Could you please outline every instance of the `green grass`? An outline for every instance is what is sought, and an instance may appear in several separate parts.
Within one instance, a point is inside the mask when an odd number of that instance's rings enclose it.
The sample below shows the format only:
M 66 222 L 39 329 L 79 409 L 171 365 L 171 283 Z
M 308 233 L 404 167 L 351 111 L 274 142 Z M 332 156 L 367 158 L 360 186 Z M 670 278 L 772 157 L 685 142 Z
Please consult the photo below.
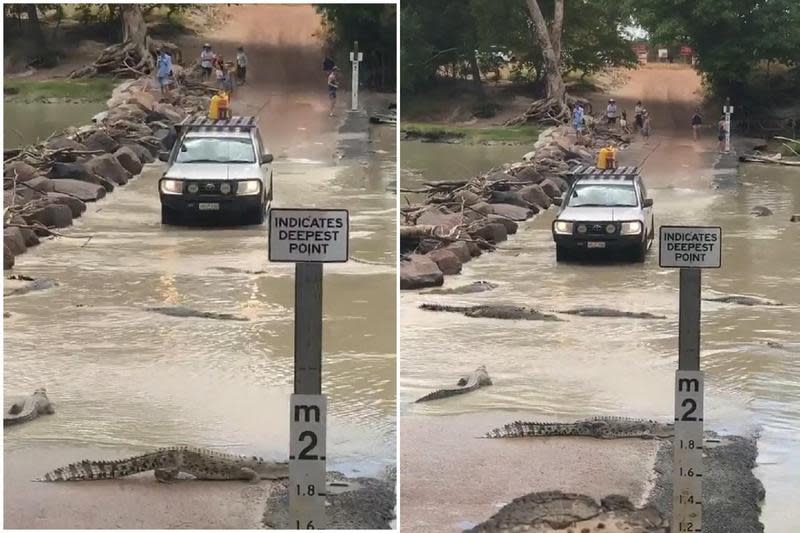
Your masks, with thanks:
M 117 80 L 105 77 L 99 77 L 83 80 L 46 80 L 42 81 L 24 80 L 4 80 L 4 93 L 6 101 L 31 102 L 39 101 L 49 98 L 59 98 L 89 102 L 106 101 L 110 96 Z
M 529 124 L 511 127 L 496 126 L 484 127 L 456 126 L 413 122 L 401 122 L 401 130 L 410 134 L 434 138 L 460 138 L 466 143 L 476 144 L 490 142 L 500 142 L 517 143 L 534 142 L 542 130 L 539 126 Z

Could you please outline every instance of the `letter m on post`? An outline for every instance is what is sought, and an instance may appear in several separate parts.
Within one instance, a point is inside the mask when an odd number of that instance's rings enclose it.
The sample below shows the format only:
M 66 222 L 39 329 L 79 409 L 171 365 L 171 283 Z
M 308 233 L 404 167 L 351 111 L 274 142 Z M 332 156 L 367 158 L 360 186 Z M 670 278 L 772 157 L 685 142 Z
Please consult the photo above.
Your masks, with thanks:
M 692 378 L 680 378 L 678 381 L 678 391 L 684 391 L 691 392 L 693 387 L 694 392 L 699 392 L 699 380 Z
M 317 406 L 297 405 L 296 404 L 294 414 L 294 420 L 299 422 L 301 419 L 301 413 L 304 413 L 304 421 L 307 422 L 313 421 L 311 419 L 312 412 L 314 416 L 313 422 L 320 422 L 320 411 Z

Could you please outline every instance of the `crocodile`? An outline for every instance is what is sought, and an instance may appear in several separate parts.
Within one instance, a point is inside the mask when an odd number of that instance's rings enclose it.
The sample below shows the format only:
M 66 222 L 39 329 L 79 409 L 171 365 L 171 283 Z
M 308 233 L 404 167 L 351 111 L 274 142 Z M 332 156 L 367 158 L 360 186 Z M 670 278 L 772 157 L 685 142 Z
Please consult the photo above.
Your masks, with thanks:
M 457 387 L 451 388 L 440 389 L 430 393 L 418 399 L 415 403 L 423 402 L 440 399 L 462 394 L 476 390 L 482 386 L 492 385 L 492 382 L 486 370 L 485 366 L 480 366 L 469 375 L 461 378 L 457 383 Z
M 762 305 L 767 306 L 781 306 L 785 305 L 781 301 L 767 299 L 758 297 L 738 295 L 723 295 L 725 296 L 713 297 L 705 297 L 701 299 L 705 301 L 735 304 L 749 306 L 758 306 Z
M 4 415 L 4 426 L 12 425 L 30 421 L 42 414 L 54 414 L 54 407 L 47 396 L 45 388 L 40 388 L 35 390 L 33 394 L 21 401 L 13 404 Z
M 24 283 L 10 284 L 7 283 L 4 292 L 4 297 L 26 294 L 30 292 L 49 289 L 57 286 L 58 284 L 52 280 L 44 279 L 36 279 L 26 276 L 20 275 L 8 277 L 8 280 L 14 280 Z
M 646 312 L 634 312 L 622 311 L 608 308 L 598 307 L 578 307 L 578 308 L 556 311 L 558 313 L 575 315 L 587 317 L 619 317 L 643 319 L 666 319 L 667 317 L 663 315 L 657 315 Z
M 488 291 L 498 287 L 497 284 L 486 281 L 477 281 L 472 283 L 458 287 L 443 289 L 436 289 L 428 291 L 424 294 L 470 294 Z
M 186 317 L 205 318 L 212 319 L 238 321 L 249 321 L 247 317 L 242 317 L 226 313 L 221 313 L 201 311 L 179 306 L 175 307 L 163 306 L 165 307 L 148 307 L 146 310 L 163 314 L 169 316 L 185 318 Z
M 543 313 L 535 309 L 508 305 L 487 305 L 465 306 L 453 306 L 437 304 L 432 304 L 422 303 L 419 308 L 426 310 L 463 313 L 466 316 L 476 318 L 492 318 L 514 320 L 532 320 L 555 321 L 563 321 L 553 314 Z
M 182 445 L 157 449 L 152 452 L 124 459 L 111 461 L 103 460 L 98 461 L 84 460 L 54 470 L 35 480 L 44 482 L 75 481 L 114 479 L 152 470 L 157 481 L 167 483 L 175 481 L 180 472 L 189 474 L 200 480 L 244 480 L 256 482 L 262 479 L 280 479 L 288 477 L 288 463 L 266 461 L 259 457 L 234 455 L 203 448 Z
M 596 417 L 570 423 L 560 423 L 516 421 L 492 430 L 484 435 L 484 438 L 552 437 L 563 436 L 583 436 L 603 439 L 634 438 L 650 439 L 661 438 L 668 438 L 674 436 L 674 425 L 670 423 L 665 423 L 649 420 L 618 417 Z

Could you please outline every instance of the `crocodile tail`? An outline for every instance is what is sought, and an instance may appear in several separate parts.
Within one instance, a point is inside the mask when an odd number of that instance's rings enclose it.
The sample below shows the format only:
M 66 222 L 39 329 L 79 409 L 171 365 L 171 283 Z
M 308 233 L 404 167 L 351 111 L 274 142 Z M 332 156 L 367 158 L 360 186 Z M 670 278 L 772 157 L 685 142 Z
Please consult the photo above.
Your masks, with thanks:
M 167 466 L 175 461 L 164 460 L 168 457 L 169 451 L 159 450 L 160 451 L 115 461 L 100 461 L 82 460 L 46 473 L 43 477 L 33 480 L 41 482 L 78 481 L 108 479 L 114 479 Z
M 485 434 L 485 438 L 516 438 L 539 435 L 536 427 L 540 424 L 533 422 L 514 421 L 513 422 L 494 429 Z

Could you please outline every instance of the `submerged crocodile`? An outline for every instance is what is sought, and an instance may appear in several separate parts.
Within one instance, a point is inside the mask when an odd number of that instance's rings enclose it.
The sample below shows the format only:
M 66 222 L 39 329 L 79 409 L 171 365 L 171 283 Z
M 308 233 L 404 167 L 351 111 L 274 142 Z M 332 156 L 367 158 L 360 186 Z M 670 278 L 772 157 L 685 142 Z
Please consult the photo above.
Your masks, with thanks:
M 492 318 L 514 320 L 532 320 L 555 321 L 560 321 L 562 320 L 553 314 L 543 313 L 535 309 L 508 305 L 487 305 L 465 306 L 453 306 L 437 304 L 432 304 L 422 303 L 419 308 L 426 310 L 433 311 L 455 312 L 464 314 L 466 316 L 476 318 Z
M 173 482 L 180 472 L 189 474 L 200 480 L 244 480 L 256 482 L 262 479 L 280 479 L 288 477 L 288 463 L 265 461 L 261 458 L 235 455 L 197 447 L 185 446 L 175 446 L 157 450 L 153 452 L 115 461 L 97 461 L 85 460 L 56 469 L 33 481 L 77 481 L 115 479 L 152 470 L 158 482 Z
M 457 383 L 457 387 L 451 388 L 440 389 L 430 393 L 416 400 L 416 403 L 440 399 L 462 394 L 476 390 L 482 386 L 492 385 L 492 382 L 486 370 L 485 366 L 480 366 L 469 375 L 461 378 Z
M 761 305 L 768 306 L 783 306 L 783 302 L 758 297 L 738 295 L 723 295 L 725 296 L 713 297 L 703 297 L 702 300 L 712 302 L 729 303 L 748 306 L 757 306 Z
M 200 311 L 184 307 L 166 307 L 151 307 L 145 308 L 149 311 L 155 312 L 170 316 L 183 318 L 188 317 L 215 319 L 221 320 L 244 321 L 249 321 L 248 318 L 238 316 L 226 313 L 221 313 Z
M 470 294 L 488 291 L 498 287 L 498 285 L 487 281 L 478 281 L 465 285 L 452 288 L 442 289 L 436 289 L 428 291 L 424 294 Z
M 7 286 L 4 292 L 4 297 L 9 296 L 22 295 L 30 292 L 49 289 L 59 285 L 55 282 L 47 279 L 36 279 L 26 276 L 20 275 L 18 276 L 12 276 L 7 279 L 23 282 L 14 286 Z
M 33 394 L 21 401 L 13 404 L 4 415 L 4 426 L 22 423 L 30 421 L 36 418 L 41 414 L 53 414 L 55 411 L 53 405 L 48 398 L 44 387 L 35 390 Z
M 589 419 L 568 423 L 557 423 L 516 421 L 490 431 L 483 437 L 488 438 L 550 437 L 565 436 L 583 436 L 603 439 L 634 438 L 650 439 L 659 438 L 668 438 L 674 436 L 674 425 L 670 423 L 665 423 L 649 420 L 618 417 L 595 417 Z
M 587 317 L 619 317 L 645 319 L 665 319 L 667 316 L 652 314 L 648 312 L 630 312 L 601 307 L 579 307 L 572 309 L 557 311 L 558 313 L 575 315 Z

